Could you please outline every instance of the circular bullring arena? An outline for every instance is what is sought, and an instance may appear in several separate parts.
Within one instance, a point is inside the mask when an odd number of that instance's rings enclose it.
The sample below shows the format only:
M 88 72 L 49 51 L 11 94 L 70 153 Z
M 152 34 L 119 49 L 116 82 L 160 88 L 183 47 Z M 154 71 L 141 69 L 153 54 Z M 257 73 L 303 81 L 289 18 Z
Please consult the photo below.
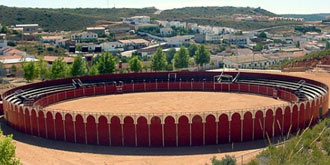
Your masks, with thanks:
M 11 127 L 24 133 L 51 139 L 77 143 L 112 146 L 149 147 L 201 146 L 250 141 L 293 133 L 317 123 L 319 119 L 324 118 L 328 111 L 328 86 L 318 81 L 290 76 L 265 73 L 233 72 L 157 72 L 153 73 L 136 73 L 78 77 L 34 83 L 9 90 L 2 95 L 4 107 L 5 119 Z

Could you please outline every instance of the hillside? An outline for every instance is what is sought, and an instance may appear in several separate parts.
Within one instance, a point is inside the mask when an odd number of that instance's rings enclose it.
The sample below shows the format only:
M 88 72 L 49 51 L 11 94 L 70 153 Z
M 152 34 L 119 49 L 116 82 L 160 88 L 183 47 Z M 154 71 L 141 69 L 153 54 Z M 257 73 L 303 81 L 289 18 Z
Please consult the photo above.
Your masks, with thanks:
M 298 23 L 289 22 L 283 21 L 275 21 L 271 22 L 265 21 L 238 21 L 233 19 L 232 15 L 238 14 L 245 15 L 250 15 L 273 16 L 277 16 L 277 15 L 266 10 L 260 8 L 240 7 L 188 7 L 184 8 L 180 8 L 167 10 L 161 12 L 161 14 L 155 16 L 156 19 L 165 20 L 176 20 L 189 22 L 193 23 L 197 23 L 203 25 L 222 26 L 245 30 L 253 30 L 271 27 L 276 26 L 285 25 L 300 24 Z
M 330 16 L 330 13 L 323 13 L 319 14 L 288 14 L 280 15 L 286 17 L 300 18 L 304 18 L 306 22 L 307 21 L 320 21 L 324 20 L 327 16 Z
M 43 29 L 51 31 L 60 30 L 82 30 L 84 27 L 97 25 L 97 21 L 102 20 L 119 21 L 121 17 L 125 17 L 137 15 L 150 15 L 157 10 L 153 8 L 137 9 L 114 9 L 116 8 L 108 9 L 98 9 L 94 8 L 88 9 L 83 9 L 79 8 L 75 9 L 57 9 L 35 8 L 18 8 L 12 7 L 0 6 L 0 24 L 11 25 L 26 23 L 36 23 L 40 25 Z
M 302 67 L 309 66 L 307 67 L 312 68 L 317 67 L 315 66 L 319 64 L 326 65 L 330 65 L 330 49 L 325 50 L 312 53 L 306 54 L 305 56 L 287 61 L 286 61 L 281 65 L 285 68 L 296 67 Z
M 253 15 L 276 16 L 275 14 L 260 8 L 238 7 L 192 7 L 173 9 L 163 11 L 159 14 L 153 14 L 158 10 L 155 8 L 144 8 L 140 9 L 128 8 L 111 8 L 107 9 L 91 8 L 79 8 L 73 9 L 69 8 L 59 9 L 37 8 L 20 8 L 0 6 L 0 24 L 11 25 L 26 23 L 37 23 L 44 29 L 49 31 L 62 30 L 81 30 L 88 26 L 96 26 L 101 20 L 112 21 L 119 21 L 121 17 L 127 17 L 141 15 L 145 15 L 150 16 L 154 19 L 167 20 L 176 20 L 183 21 L 205 25 L 222 26 L 245 30 L 252 30 L 266 28 L 274 26 L 296 24 L 296 23 L 281 21 L 270 22 L 266 21 L 237 21 L 231 16 L 236 14 Z
M 239 14 L 256 15 L 275 16 L 277 15 L 266 10 L 259 8 L 239 7 L 233 7 L 227 6 L 229 7 L 189 7 L 172 9 L 163 11 L 159 16 L 159 18 L 165 18 L 163 19 L 170 18 L 177 19 L 189 17 L 211 18 L 216 18 L 224 16 L 230 16 L 234 14 Z
M 330 118 L 324 120 L 310 129 L 305 130 L 301 130 L 300 134 L 298 134 L 290 139 L 283 145 L 276 147 L 272 145 L 268 147 L 269 148 L 257 156 L 254 160 L 249 163 L 249 165 L 261 165 L 265 164 L 276 165 L 281 165 L 286 164 L 290 165 L 299 164 L 321 165 L 330 163 Z

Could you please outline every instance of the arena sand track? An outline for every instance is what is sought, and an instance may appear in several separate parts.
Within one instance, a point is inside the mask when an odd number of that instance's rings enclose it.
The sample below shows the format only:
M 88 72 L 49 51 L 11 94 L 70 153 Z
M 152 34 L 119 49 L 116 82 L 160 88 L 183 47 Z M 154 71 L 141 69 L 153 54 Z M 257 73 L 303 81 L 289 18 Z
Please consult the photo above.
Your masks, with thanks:
M 230 110 L 247 109 L 268 106 L 285 104 L 287 102 L 267 97 L 250 94 L 234 93 L 210 92 L 149 92 L 145 93 L 136 93 L 117 95 L 111 95 L 92 97 L 88 97 L 54 104 L 46 108 L 49 109 L 70 111 L 93 112 L 132 113 L 152 113 L 175 112 L 202 112 L 213 111 Z
M 220 159 L 226 154 L 238 156 L 247 153 L 253 152 L 262 147 L 267 143 L 264 140 L 245 143 L 241 144 L 235 144 L 235 149 L 238 151 L 231 152 L 231 145 L 201 147 L 175 148 L 164 149 L 160 148 L 130 148 L 95 146 L 77 144 L 73 144 L 65 142 L 55 141 L 44 139 L 21 133 L 14 130 L 5 125 L 3 119 L 0 120 L 1 127 L 6 134 L 13 134 L 16 145 L 16 154 L 23 164 L 33 165 L 38 164 L 66 164 L 70 165 L 77 164 L 94 164 L 117 165 L 150 165 L 157 164 L 161 165 L 176 164 L 198 164 L 203 165 L 206 163 L 210 163 L 210 159 L 213 155 Z M 294 76 L 298 76 L 315 80 L 320 81 L 330 86 L 330 74 L 324 73 L 274 73 Z M 256 154 L 250 154 L 250 156 L 243 156 L 248 159 L 254 156 Z

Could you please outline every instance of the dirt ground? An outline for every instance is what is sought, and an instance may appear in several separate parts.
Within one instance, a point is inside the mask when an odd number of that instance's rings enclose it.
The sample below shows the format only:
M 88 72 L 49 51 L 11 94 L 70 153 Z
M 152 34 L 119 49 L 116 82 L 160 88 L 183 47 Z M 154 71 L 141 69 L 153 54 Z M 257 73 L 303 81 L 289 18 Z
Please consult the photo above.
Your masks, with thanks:
M 89 97 L 58 103 L 47 107 L 47 109 L 74 111 L 93 112 L 132 113 L 152 113 L 175 112 L 204 112 L 211 111 L 232 110 L 247 109 L 266 106 L 279 105 L 287 103 L 281 100 L 277 100 L 269 97 L 258 96 L 258 95 L 231 93 L 209 92 L 150 92 L 148 93 L 136 93 L 117 95 L 109 95 L 105 96 Z
M 232 144 L 200 147 L 188 147 L 150 148 L 141 148 L 119 147 L 95 146 L 91 145 L 77 144 L 70 143 L 45 139 L 21 133 L 14 130 L 6 125 L 4 119 L 0 117 L 0 125 L 5 134 L 13 134 L 14 140 L 16 147 L 16 155 L 24 165 L 42 165 L 46 164 L 53 165 L 122 165 L 166 165 L 170 164 L 181 165 L 205 165 L 205 163 L 210 163 L 210 159 L 215 155 L 219 160 L 226 155 L 236 156 L 238 163 L 247 162 L 253 158 L 257 153 L 261 151 L 260 148 L 264 148 L 268 142 L 262 140 L 254 142 L 238 143 L 233 145 L 234 149 L 232 149 Z
M 16 154 L 23 164 L 29 165 L 44 164 L 60 165 L 87 164 L 122 165 L 166 165 L 170 164 L 187 165 L 203 165 L 206 163 L 210 163 L 210 158 L 214 156 L 220 159 L 226 154 L 238 157 L 238 164 L 241 164 L 242 156 L 243 154 L 243 162 L 248 162 L 248 160 L 252 158 L 260 151 L 258 148 L 263 148 L 266 144 L 265 140 L 234 145 L 234 152 L 231 145 L 224 145 L 214 146 L 183 148 L 129 148 L 115 147 L 93 146 L 61 142 L 44 139 L 23 134 L 15 131 L 5 125 L 3 119 L 0 121 L 1 127 L 5 134 L 13 134 L 16 144 Z M 330 86 L 330 74 L 324 73 L 273 73 L 276 74 L 283 74 L 295 76 L 299 76 L 320 81 Z

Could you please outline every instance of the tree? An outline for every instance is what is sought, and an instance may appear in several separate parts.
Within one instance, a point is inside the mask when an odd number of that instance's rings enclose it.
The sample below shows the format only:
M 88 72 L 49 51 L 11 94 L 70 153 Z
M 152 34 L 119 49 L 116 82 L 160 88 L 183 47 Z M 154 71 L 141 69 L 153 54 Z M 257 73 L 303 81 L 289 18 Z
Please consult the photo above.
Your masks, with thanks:
M 99 73 L 98 74 L 98 70 L 96 66 L 97 65 L 94 65 L 90 67 L 88 71 L 88 75 L 98 75 Z
M 300 48 L 300 41 L 297 41 L 296 46 L 298 48 Z
M 236 159 L 228 155 L 224 155 L 226 156 L 220 160 L 216 159 L 216 158 L 215 156 L 211 158 L 211 161 L 212 165 L 235 165 L 236 163 Z
M 175 54 L 174 59 L 174 64 L 175 68 L 187 68 L 189 64 L 189 57 L 187 49 L 185 47 L 181 46 L 180 50 Z
M 143 70 L 146 72 L 148 72 L 149 67 L 147 65 L 143 65 Z
M 206 49 L 204 45 L 200 45 L 202 46 L 199 46 L 194 57 L 195 63 L 200 66 L 202 67 L 205 64 L 209 63 L 210 59 L 210 52 Z
M 253 47 L 253 50 L 257 51 L 261 51 L 263 49 L 263 45 L 261 44 L 257 44 L 257 45 Z
M 168 64 L 172 64 L 172 61 L 176 52 L 177 51 L 173 48 L 171 48 L 166 54 L 166 60 Z
M 130 70 L 136 73 L 141 71 L 143 66 L 142 67 L 142 63 L 138 56 L 136 56 L 132 58 L 129 60 L 129 66 Z
M 0 30 L 0 33 L 7 33 L 8 32 L 8 28 L 4 25 L 3 24 Z
M 68 72 L 68 68 L 67 64 L 63 61 L 63 58 L 60 58 L 56 59 L 50 68 L 49 78 L 52 79 L 62 78 L 66 77 Z
M 267 37 L 266 33 L 263 31 L 264 32 L 260 32 L 258 35 L 259 39 L 260 38 L 266 39 Z
M 7 136 L 3 135 L 3 133 L 0 129 L 0 164 L 7 165 L 19 165 L 20 163 L 19 159 L 17 157 L 16 159 L 15 152 L 16 148 L 12 140 L 12 135 Z
M 189 53 L 189 56 L 192 57 L 194 56 L 198 48 L 199 47 L 195 44 L 191 44 L 188 49 Z
M 70 75 L 75 77 L 76 76 L 81 76 L 86 75 L 87 71 L 87 66 L 86 61 L 82 58 L 83 57 L 79 55 L 77 56 L 76 56 L 73 63 L 70 71 Z
M 165 54 L 162 50 L 162 48 L 158 48 L 155 53 L 152 57 L 151 62 L 151 69 L 155 71 L 158 71 L 165 70 L 167 65 L 166 59 L 166 55 Z
M 326 50 L 330 49 L 330 43 L 329 40 L 326 44 Z
M 32 62 L 30 62 L 23 64 L 24 76 L 24 77 L 28 82 L 32 81 L 36 78 L 38 77 L 39 73 L 38 74 L 38 69 L 35 63 L 31 61 Z
M 118 61 L 117 60 L 110 52 L 105 52 L 107 53 L 103 53 L 97 60 L 97 67 L 99 74 L 104 74 L 113 73 L 115 71 L 116 65 Z
M 44 60 L 43 57 L 40 57 L 38 58 L 37 67 L 39 75 L 39 78 L 43 80 L 47 77 L 48 71 L 47 64 Z

